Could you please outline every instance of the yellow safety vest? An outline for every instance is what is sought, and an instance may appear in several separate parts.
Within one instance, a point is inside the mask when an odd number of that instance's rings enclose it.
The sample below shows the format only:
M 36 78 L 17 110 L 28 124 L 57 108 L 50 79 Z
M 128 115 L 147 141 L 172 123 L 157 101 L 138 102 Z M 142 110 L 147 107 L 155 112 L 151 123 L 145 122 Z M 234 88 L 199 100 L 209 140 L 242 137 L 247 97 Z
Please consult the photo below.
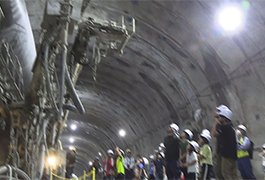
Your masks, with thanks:
M 248 151 L 238 150 L 237 151 L 237 156 L 238 158 L 242 158 L 248 156 L 249 156 L 249 155 Z M 242 144 L 244 139 L 241 137 L 240 140 L 240 144 Z

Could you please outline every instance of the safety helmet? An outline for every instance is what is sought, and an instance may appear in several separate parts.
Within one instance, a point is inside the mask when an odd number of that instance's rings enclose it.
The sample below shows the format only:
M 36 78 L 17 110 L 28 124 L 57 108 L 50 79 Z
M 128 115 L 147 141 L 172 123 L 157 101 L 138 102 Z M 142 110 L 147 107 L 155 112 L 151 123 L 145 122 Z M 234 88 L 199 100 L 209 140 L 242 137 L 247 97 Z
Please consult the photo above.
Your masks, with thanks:
M 150 155 L 149 157 L 150 159 L 154 159 L 154 155 Z
M 220 106 L 222 107 L 218 106 L 217 109 L 218 110 L 220 111 L 216 113 L 219 115 L 221 115 L 225 117 L 231 121 L 232 119 L 233 114 L 231 110 L 227 107 L 223 105 Z
M 110 149 L 108 149 L 107 153 L 110 154 L 114 155 L 112 154 L 114 154 L 112 150 Z
M 210 134 L 205 133 L 201 133 L 200 136 L 206 138 L 209 142 L 211 139 L 211 138 Z
M 159 145 L 160 147 L 165 148 L 164 142 L 163 144 L 162 141 Z
M 193 134 L 189 129 L 185 129 L 184 132 L 188 134 L 190 138 L 191 140 L 193 136 Z
M 190 141 L 189 143 L 195 150 L 197 153 L 199 151 L 199 147 L 198 143 L 194 141 Z
M 247 129 L 244 125 L 240 124 L 239 126 L 238 124 L 238 129 L 240 129 L 246 132 L 247 132 Z
M 201 134 L 206 134 L 210 135 L 210 131 L 206 129 L 203 129 Z
M 173 130 L 176 134 L 179 130 L 178 124 L 177 126 L 175 123 L 171 123 L 173 124 L 170 124 L 170 126 Z
M 76 148 L 74 147 L 73 146 L 72 151 L 74 151 L 76 154 Z

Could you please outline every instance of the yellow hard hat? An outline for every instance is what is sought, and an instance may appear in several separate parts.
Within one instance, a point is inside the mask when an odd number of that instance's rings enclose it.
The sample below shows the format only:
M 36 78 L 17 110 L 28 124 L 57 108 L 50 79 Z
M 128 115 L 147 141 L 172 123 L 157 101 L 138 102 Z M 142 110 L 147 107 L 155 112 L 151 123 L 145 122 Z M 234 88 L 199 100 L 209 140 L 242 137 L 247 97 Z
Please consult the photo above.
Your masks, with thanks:
M 76 154 L 76 148 L 74 147 L 73 146 L 72 151 L 74 151 Z

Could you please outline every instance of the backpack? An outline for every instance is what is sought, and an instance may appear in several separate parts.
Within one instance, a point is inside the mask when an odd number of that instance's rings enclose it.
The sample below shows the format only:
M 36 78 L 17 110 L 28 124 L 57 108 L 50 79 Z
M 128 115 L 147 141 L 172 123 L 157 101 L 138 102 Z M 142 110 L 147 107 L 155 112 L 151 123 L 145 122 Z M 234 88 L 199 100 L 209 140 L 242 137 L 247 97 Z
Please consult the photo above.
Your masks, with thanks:
M 253 155 L 254 145 L 253 141 L 250 140 L 250 148 L 248 150 L 250 160 L 251 159 L 253 159 Z

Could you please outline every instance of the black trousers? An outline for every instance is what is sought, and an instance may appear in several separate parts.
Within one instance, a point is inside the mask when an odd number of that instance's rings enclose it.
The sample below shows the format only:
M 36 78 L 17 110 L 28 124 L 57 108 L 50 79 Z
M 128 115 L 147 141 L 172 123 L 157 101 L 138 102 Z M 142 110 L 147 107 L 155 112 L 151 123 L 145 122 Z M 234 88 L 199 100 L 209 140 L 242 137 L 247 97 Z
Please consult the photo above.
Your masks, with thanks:
M 187 175 L 187 179 L 185 176 L 185 180 L 196 180 L 196 173 L 188 173 Z
M 115 179 L 116 180 L 124 180 L 125 179 L 125 175 L 121 173 L 117 174 L 117 175 Z
M 71 178 L 72 176 L 72 172 L 73 174 L 74 167 L 66 167 L 65 179 L 66 178 Z
M 134 173 L 133 169 L 127 170 L 129 169 L 125 169 L 125 178 L 126 180 L 130 180 L 134 178 Z

